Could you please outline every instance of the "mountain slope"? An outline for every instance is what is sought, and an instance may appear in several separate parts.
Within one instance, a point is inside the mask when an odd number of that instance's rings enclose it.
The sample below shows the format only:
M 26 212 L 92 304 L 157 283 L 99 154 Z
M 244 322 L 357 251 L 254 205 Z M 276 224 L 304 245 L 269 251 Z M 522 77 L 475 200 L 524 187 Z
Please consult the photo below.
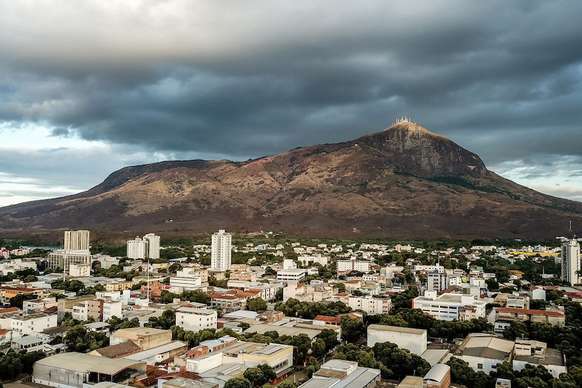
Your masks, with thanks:
M 447 139 L 411 122 L 401 122 L 384 131 L 346 142 L 299 148 L 276 155 L 243 162 L 221 161 L 175 161 L 123 168 L 110 175 L 104 182 L 85 192 L 72 196 L 26 203 L 0 208 L 0 230 L 10 231 L 43 230 L 78 227 L 120 232 L 157 231 L 180 235 L 210 231 L 220 227 L 241 231 L 271 230 L 311 236 L 370 236 L 402 238 L 483 238 L 508 237 L 550 238 L 565 231 L 569 219 L 582 221 L 582 204 L 541 194 L 505 179 L 488 170 L 478 156 Z

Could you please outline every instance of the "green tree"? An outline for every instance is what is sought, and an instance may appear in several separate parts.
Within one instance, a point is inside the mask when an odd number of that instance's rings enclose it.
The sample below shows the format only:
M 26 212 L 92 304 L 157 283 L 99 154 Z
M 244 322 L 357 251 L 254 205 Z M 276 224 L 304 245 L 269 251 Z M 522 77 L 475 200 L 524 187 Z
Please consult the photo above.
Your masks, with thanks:
M 234 378 L 229 380 L 225 383 L 224 388 L 252 388 L 253 385 L 250 382 L 250 381 L 245 378 Z
M 341 336 L 345 341 L 354 343 L 362 341 L 366 334 L 366 328 L 364 324 L 361 320 L 344 317 L 341 321 Z
M 253 298 L 248 300 L 247 303 L 247 309 L 253 311 L 259 312 L 261 311 L 265 311 L 267 308 L 267 302 L 258 296 L 257 298 Z

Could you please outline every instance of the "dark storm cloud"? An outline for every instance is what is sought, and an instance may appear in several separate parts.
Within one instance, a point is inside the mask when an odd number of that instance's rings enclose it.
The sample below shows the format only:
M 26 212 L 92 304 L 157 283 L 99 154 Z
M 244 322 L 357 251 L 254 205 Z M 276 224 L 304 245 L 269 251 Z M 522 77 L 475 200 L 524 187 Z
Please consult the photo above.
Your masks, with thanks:
M 396 115 L 411 114 L 427 127 L 450 136 L 483 156 L 487 163 L 495 164 L 510 160 L 524 160 L 535 155 L 582 156 L 582 127 L 582 52 L 580 48 L 582 1 L 502 1 L 480 2 L 452 1 L 400 2 L 372 1 L 351 2 L 273 1 L 226 2 L 208 1 L 109 2 L 73 2 L 59 8 L 42 0 L 33 7 L 24 2 L 4 2 L 0 10 L 0 120 L 43 123 L 54 128 L 55 136 L 78 134 L 83 138 L 139 146 L 147 150 L 186 153 L 216 153 L 238 159 L 276 152 L 299 145 L 344 140 L 384 128 Z

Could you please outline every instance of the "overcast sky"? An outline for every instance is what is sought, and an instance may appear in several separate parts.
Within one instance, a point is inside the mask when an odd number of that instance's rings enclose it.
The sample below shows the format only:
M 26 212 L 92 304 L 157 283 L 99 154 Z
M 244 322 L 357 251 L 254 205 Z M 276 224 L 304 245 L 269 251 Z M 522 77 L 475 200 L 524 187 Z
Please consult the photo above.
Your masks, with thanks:
M 480 155 L 489 168 L 506 177 L 549 194 L 582 200 L 582 1 L 444 1 L 230 0 L 92 0 L 78 1 L 12 0 L 0 2 L 0 205 L 73 193 L 89 188 L 121 166 L 171 159 L 210 158 L 246 159 L 314 143 L 341 141 L 384 129 L 396 117 L 406 113 L 431 130 L 443 134 Z

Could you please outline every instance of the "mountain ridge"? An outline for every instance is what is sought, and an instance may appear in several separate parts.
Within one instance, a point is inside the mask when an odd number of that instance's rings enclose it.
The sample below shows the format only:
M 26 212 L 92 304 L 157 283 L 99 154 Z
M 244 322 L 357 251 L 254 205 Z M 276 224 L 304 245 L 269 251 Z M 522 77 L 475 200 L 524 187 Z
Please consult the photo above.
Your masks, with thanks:
M 342 142 L 300 147 L 277 154 L 239 162 L 224 160 L 213 161 L 201 160 L 168 161 L 122 168 L 112 173 L 102 182 L 87 191 L 65 197 L 31 202 L 0 208 L 0 231 L 49 230 L 78 227 L 124 232 L 157 231 L 173 234 L 207 232 L 220 227 L 238 231 L 272 230 L 291 234 L 328 237 L 364 236 L 406 238 L 546 238 L 562 233 L 569 219 L 582 221 L 582 203 L 558 198 L 537 192 L 503 178 L 488 169 L 479 156 L 447 138 L 410 121 L 400 121 L 385 130 Z

